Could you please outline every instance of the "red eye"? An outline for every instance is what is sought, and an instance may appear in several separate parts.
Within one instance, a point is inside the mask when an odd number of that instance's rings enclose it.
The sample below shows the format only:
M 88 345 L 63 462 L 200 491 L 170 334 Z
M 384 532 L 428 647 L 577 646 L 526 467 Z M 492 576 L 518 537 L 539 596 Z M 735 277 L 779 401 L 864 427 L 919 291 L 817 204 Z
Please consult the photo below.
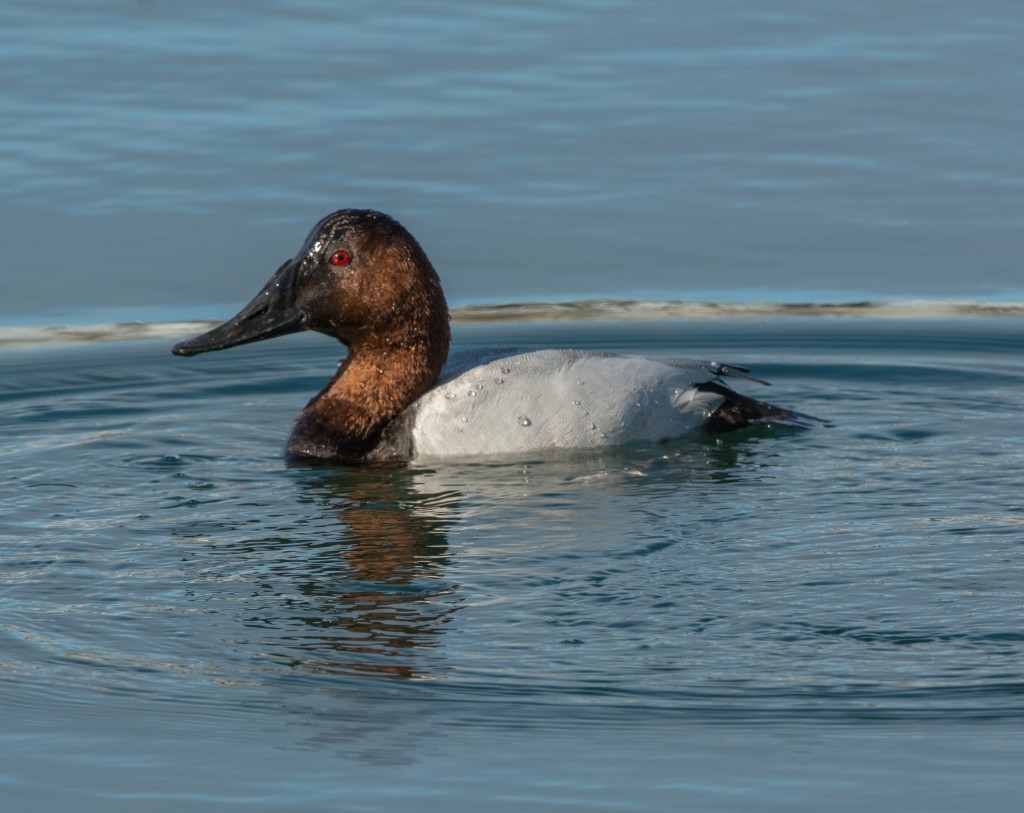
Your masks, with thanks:
M 332 254 L 329 259 L 330 264 L 337 266 L 346 266 L 351 260 L 351 255 L 348 251 L 340 250 Z

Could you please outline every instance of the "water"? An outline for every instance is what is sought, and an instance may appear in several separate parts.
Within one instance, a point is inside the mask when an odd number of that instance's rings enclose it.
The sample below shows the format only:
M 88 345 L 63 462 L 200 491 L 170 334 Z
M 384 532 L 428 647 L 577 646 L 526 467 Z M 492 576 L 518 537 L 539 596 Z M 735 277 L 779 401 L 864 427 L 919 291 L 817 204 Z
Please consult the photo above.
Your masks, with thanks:
M 448 808 L 670 810 L 687 801 L 704 809 L 862 809 L 896 800 L 907 809 L 958 810 L 971 801 L 1010 811 L 1019 801 L 1024 644 L 1021 632 L 1024 444 L 1015 430 L 1024 383 L 1024 320 L 992 317 L 927 320 L 813 319 L 504 323 L 458 327 L 457 345 L 558 346 L 708 356 L 748 363 L 773 382 L 771 399 L 832 421 L 826 430 L 750 433 L 611 451 L 382 470 L 289 466 L 280 455 L 290 419 L 332 369 L 339 348 L 323 336 L 298 336 L 188 360 L 170 357 L 167 341 L 78 343 L 4 353 L 0 668 L 4 670 L 1 782 L 12 809 L 172 809 L 431 810 Z
M 5 289 L 0 315 L 9 325 L 44 312 L 50 321 L 90 323 L 84 309 L 120 307 L 124 320 L 213 316 L 196 308 L 218 302 L 225 311 L 296 250 L 307 230 L 325 213 L 343 207 L 375 207 L 395 215 L 421 240 L 457 304 L 528 299 L 753 297 L 773 301 L 908 296 L 1024 299 L 1019 263 L 1024 209 L 1024 96 L 1019 51 L 1024 18 L 1015 0 L 866 2 L 840 7 L 809 0 L 713 2 L 552 0 L 509 3 L 283 0 L 212 5 L 194 0 L 114 0 L 85 3 L 43 0 L 0 5 L 0 169 L 8 202 L 0 227 Z
M 1022 792 L 1024 449 L 1019 430 L 1024 377 L 1021 14 L 1018 2 L 711 3 L 533 2 L 263 0 L 242 4 L 46 0 L 0 6 L 0 174 L 7 200 L 0 230 L 0 797 L 5 811 L 449 810 L 1017 810 Z M 831 421 L 809 432 L 759 432 L 610 451 L 374 471 L 289 465 L 280 456 L 291 419 L 337 363 L 338 345 L 319 336 L 294 336 L 188 360 L 169 356 L 171 343 L 237 311 L 326 211 L 348 206 L 381 208 L 407 224 L 431 255 L 454 305 L 456 346 L 570 347 L 701 357 L 748 365 L 774 386 L 742 390 Z

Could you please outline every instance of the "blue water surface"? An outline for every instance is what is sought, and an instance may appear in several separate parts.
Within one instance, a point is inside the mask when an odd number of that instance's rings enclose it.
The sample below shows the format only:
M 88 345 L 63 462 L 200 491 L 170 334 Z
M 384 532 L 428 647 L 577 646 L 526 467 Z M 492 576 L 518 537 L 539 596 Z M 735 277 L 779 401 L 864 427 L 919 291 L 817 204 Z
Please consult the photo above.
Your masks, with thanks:
M 207 303 L 236 303 L 294 251 L 316 219 L 342 206 L 382 208 L 406 224 L 427 248 L 454 303 L 531 299 L 728 297 L 755 288 L 775 299 L 883 296 L 1024 297 L 1019 264 L 1024 208 L 1024 97 L 1019 50 L 1024 14 L 1013 0 L 822 3 L 811 0 L 716 2 L 533 2 L 264 0 L 240 3 L 45 0 L 0 6 L 0 169 L 8 202 L 0 228 L 5 287 L 0 316 L 9 325 L 29 313 L 85 308 L 163 306 L 176 319 Z
M 616 450 L 369 470 L 289 465 L 280 454 L 291 417 L 330 373 L 340 346 L 324 337 L 297 336 L 193 359 L 174 358 L 164 342 L 86 343 L 3 353 L 3 515 L 0 537 L 3 792 L 13 809 L 294 810 L 587 809 L 870 809 L 961 810 L 973 800 L 991 810 L 1014 810 L 1019 802 L 1024 638 L 1021 632 L 1024 446 L 1015 428 L 1024 387 L 1021 319 L 948 320 L 790 319 L 727 321 L 502 324 L 458 327 L 457 346 L 514 344 L 708 356 L 748 362 L 772 381 L 771 400 L 816 414 L 833 425 L 810 431 L 765 430 Z

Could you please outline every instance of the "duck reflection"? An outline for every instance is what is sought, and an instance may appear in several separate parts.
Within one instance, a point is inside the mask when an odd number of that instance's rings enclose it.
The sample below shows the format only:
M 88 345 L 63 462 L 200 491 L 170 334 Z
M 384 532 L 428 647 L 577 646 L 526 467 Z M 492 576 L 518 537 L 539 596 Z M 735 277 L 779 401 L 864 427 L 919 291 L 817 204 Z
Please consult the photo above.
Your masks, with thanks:
M 527 538 L 589 528 L 595 500 L 643 506 L 661 489 L 692 492 L 701 504 L 713 501 L 717 489 L 709 492 L 706 484 L 760 477 L 761 435 L 752 432 L 736 439 L 681 443 L 615 453 L 576 454 L 515 463 L 450 465 L 436 470 L 400 468 L 301 468 L 298 480 L 308 518 L 295 559 L 281 560 L 281 566 L 301 568 L 301 575 L 291 574 L 306 602 L 292 618 L 284 656 L 292 665 L 317 672 L 407 679 L 437 678 L 445 671 L 444 635 L 465 598 L 448 573 L 455 570 L 450 541 L 456 525 L 474 532 L 503 522 L 516 524 Z
M 373 469 L 369 470 L 338 470 L 302 483 L 324 512 L 338 522 L 334 532 L 318 542 L 307 581 L 299 588 L 317 610 L 317 615 L 303 619 L 319 631 L 312 642 L 307 637 L 302 648 L 309 654 L 310 645 L 318 650 L 312 662 L 304 661 L 318 670 L 404 679 L 427 677 L 427 653 L 433 650 L 438 658 L 440 637 L 458 604 L 457 586 L 444 579 L 449 560 L 447 532 L 456 518 L 459 495 L 453 492 L 427 493 L 417 489 L 413 474 L 403 469 Z

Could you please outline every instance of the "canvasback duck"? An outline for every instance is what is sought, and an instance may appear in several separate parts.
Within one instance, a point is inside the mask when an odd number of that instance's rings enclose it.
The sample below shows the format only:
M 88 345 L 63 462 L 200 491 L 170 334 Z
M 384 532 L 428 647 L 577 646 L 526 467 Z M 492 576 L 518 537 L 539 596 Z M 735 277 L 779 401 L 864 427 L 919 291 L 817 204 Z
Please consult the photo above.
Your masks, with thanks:
M 518 453 L 554 448 L 586 448 L 674 438 L 698 430 L 720 432 L 756 424 L 806 425 L 812 418 L 739 395 L 721 381 L 726 376 L 745 378 L 746 369 L 705 361 L 653 358 L 567 350 L 543 350 L 520 353 L 474 352 L 448 362 L 450 338 L 448 307 L 436 272 L 415 238 L 393 218 L 377 211 L 343 209 L 317 222 L 295 257 L 282 264 L 255 298 L 230 320 L 208 332 L 173 346 L 173 354 L 188 356 L 305 330 L 314 330 L 340 339 L 349 352 L 329 384 L 307 404 L 295 420 L 287 445 L 289 456 L 358 463 Z

